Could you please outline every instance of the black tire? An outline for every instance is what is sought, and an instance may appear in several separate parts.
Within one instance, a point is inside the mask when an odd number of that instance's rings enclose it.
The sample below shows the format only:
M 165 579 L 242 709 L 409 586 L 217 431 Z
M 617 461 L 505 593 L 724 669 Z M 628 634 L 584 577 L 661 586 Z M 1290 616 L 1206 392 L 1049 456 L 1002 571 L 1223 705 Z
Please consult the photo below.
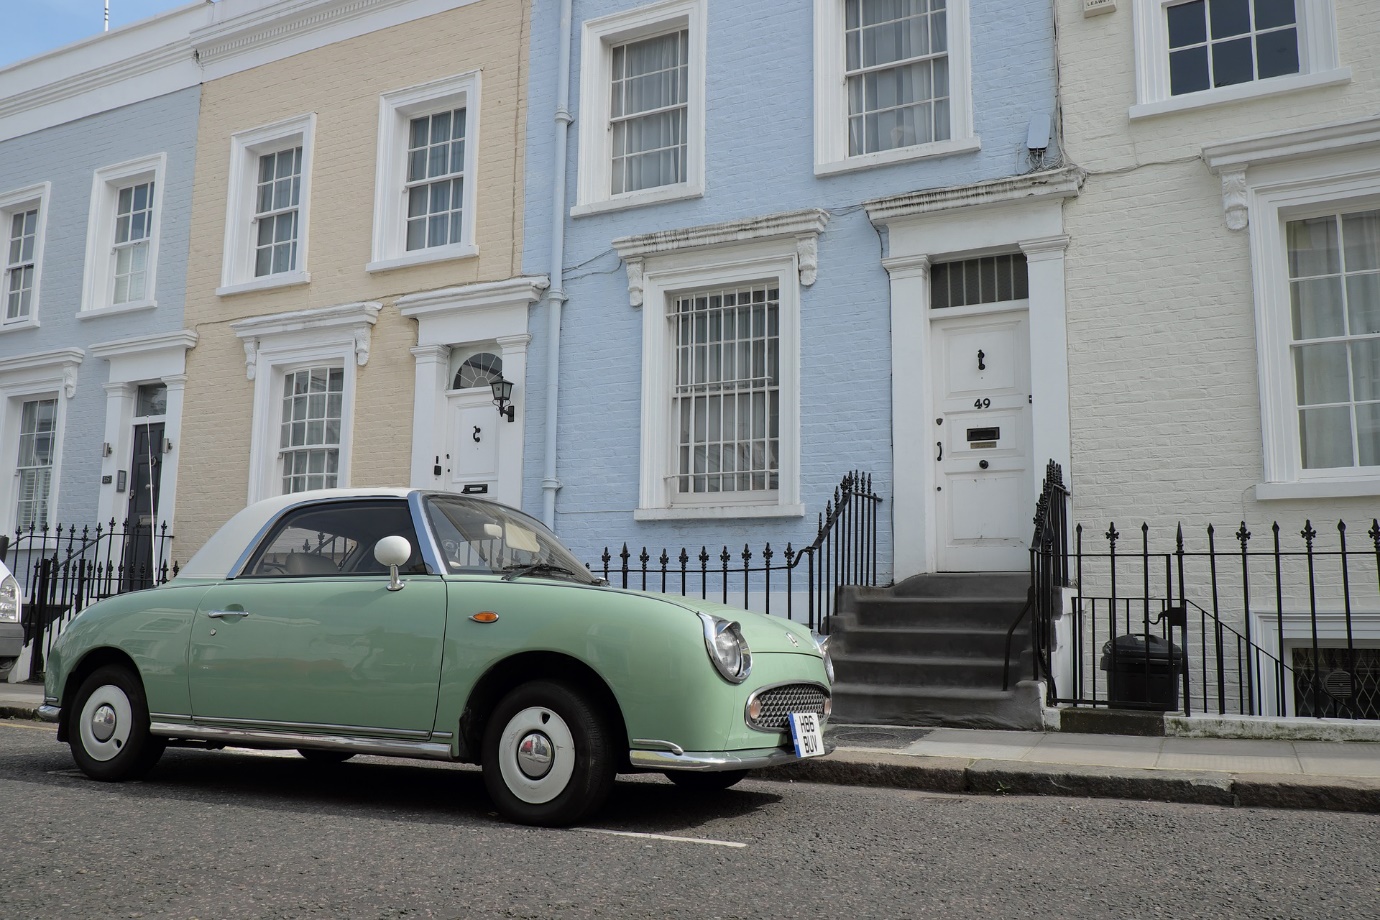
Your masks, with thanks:
M 700 772 L 694 771 L 666 771 L 665 774 L 674 784 L 688 792 L 697 793 L 709 793 L 723 791 L 733 786 L 747 776 L 749 770 L 730 770 L 728 771 Z
M 314 764 L 330 765 L 342 763 L 354 757 L 354 753 L 344 751 L 306 748 L 297 751 L 305 759 Z
M 612 733 L 601 711 L 584 692 L 568 684 L 534 680 L 509 692 L 492 711 L 485 732 L 481 757 L 485 785 L 494 804 L 503 817 L 522 824 L 553 827 L 571 825 L 600 807 L 612 789 L 616 764 Z
M 160 758 L 166 746 L 166 740 L 150 735 L 148 708 L 143 688 L 138 676 L 127 667 L 119 665 L 107 665 L 96 670 L 83 681 L 73 700 L 68 726 L 69 745 L 75 762 L 86 775 L 96 780 L 112 782 L 136 779 L 146 774 Z

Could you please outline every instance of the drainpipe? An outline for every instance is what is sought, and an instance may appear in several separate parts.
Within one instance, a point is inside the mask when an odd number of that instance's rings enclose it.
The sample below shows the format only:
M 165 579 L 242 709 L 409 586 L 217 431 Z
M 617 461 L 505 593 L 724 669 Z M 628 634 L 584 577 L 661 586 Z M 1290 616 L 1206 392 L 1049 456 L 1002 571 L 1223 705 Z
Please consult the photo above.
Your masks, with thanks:
M 554 530 L 556 493 L 561 485 L 556 476 L 557 426 L 559 389 L 558 378 L 562 308 L 566 300 L 563 284 L 563 265 L 568 129 L 573 119 L 569 111 L 569 92 L 570 48 L 572 37 L 572 0 L 561 0 L 557 95 L 555 119 L 551 244 L 549 277 L 550 283 L 547 294 L 548 317 L 547 387 L 542 521 Z

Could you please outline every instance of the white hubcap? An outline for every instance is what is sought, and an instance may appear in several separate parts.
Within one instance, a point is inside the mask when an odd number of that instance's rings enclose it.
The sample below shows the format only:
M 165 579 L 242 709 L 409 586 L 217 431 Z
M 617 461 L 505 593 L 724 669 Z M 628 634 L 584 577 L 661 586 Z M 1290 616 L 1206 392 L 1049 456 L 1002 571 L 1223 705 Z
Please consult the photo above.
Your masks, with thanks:
M 532 707 L 516 713 L 504 728 L 499 745 L 499 766 L 506 786 L 519 799 L 530 804 L 542 804 L 553 800 L 565 790 L 573 773 L 575 749 L 573 737 L 566 722 L 550 708 Z
M 118 755 L 127 743 L 133 722 L 132 707 L 126 694 L 118 686 L 104 685 L 95 690 L 85 702 L 79 718 L 79 729 L 84 750 L 96 761 L 109 761 Z

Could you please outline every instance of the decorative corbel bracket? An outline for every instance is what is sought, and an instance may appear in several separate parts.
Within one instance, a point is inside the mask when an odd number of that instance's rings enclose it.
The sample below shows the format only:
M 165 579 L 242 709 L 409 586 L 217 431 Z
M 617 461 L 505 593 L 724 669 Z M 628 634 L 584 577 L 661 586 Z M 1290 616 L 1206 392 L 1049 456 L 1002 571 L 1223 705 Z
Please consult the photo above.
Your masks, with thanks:
M 798 237 L 796 245 L 800 285 L 807 287 L 812 286 L 817 279 L 818 263 L 818 255 L 817 234 L 811 234 Z
M 369 359 L 372 326 L 359 327 L 354 330 L 354 349 L 357 365 L 362 367 L 366 365 Z
M 642 307 L 644 300 L 644 260 L 640 258 L 625 259 L 625 265 L 628 281 L 629 302 L 632 307 Z
M 256 379 L 257 362 L 258 340 L 253 338 L 247 338 L 242 341 L 245 356 L 246 376 L 250 382 Z
M 1244 230 L 1248 224 L 1248 210 L 1246 173 L 1247 167 L 1242 165 L 1221 168 L 1219 172 L 1222 183 L 1222 200 L 1228 229 L 1235 231 Z
M 67 399 L 72 399 L 75 395 L 77 384 L 77 367 L 69 365 L 63 368 L 63 383 L 64 393 Z

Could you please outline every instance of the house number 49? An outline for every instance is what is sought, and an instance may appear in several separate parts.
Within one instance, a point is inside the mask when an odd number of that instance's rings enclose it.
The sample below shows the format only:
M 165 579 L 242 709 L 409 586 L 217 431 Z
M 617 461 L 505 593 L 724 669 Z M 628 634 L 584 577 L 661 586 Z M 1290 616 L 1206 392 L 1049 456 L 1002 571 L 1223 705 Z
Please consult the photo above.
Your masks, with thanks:
M 974 408 L 981 409 L 989 408 L 991 404 L 990 398 L 975 399 Z

